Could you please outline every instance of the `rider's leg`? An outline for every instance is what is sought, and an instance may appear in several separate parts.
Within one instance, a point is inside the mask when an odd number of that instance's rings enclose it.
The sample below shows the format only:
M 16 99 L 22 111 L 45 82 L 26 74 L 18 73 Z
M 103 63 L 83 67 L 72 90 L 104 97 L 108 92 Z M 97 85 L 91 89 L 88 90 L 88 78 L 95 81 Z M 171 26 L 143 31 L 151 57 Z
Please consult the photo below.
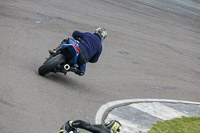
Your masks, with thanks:
M 77 73 L 78 75 L 83 76 L 85 72 L 86 68 L 86 65 L 87 61 L 85 56 L 81 49 L 78 47 L 77 48 L 79 51 L 79 55 L 77 60 L 78 68 L 76 75 Z

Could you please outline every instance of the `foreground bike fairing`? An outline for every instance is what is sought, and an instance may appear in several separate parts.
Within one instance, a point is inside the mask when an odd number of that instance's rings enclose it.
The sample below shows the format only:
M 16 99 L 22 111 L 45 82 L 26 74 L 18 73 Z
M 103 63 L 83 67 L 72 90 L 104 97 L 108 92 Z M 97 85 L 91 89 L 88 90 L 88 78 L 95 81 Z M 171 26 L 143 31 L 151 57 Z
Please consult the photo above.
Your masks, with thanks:
M 66 76 L 66 73 L 70 71 L 72 72 L 76 72 L 77 70 L 76 65 L 77 67 L 77 60 L 79 53 L 78 49 L 75 47 L 77 47 L 79 42 L 70 38 L 68 38 L 68 43 L 61 44 L 59 47 L 61 48 L 54 54 L 50 54 L 50 55 L 43 64 L 43 65 L 39 67 L 38 72 L 39 74 L 43 76 L 51 72 L 55 72 L 53 73 L 59 72 L 64 73 Z
M 78 130 L 75 128 L 70 127 L 66 122 L 60 129 L 57 133 L 83 133 L 82 130 Z

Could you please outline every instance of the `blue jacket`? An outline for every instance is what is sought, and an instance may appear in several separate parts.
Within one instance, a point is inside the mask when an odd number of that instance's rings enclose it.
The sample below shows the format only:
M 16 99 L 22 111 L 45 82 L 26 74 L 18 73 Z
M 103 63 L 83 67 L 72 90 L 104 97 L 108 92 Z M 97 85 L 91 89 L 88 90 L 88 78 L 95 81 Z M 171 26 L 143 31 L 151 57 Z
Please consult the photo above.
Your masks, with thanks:
M 87 32 L 82 32 L 75 30 L 77 31 L 74 31 L 72 35 L 74 39 L 75 38 L 80 38 L 81 40 L 80 44 L 79 45 L 79 46 L 83 52 L 87 60 L 87 62 L 89 62 L 93 63 L 97 62 L 102 51 L 102 45 L 100 37 L 96 34 L 94 34 Z

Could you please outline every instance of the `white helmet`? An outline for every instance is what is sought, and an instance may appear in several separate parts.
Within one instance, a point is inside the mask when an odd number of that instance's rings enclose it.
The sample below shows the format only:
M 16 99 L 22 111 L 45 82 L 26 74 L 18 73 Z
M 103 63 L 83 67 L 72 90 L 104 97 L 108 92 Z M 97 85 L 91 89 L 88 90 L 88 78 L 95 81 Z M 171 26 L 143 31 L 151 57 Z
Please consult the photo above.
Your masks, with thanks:
M 97 28 L 95 31 L 96 34 L 100 37 L 102 41 L 107 37 L 107 32 L 105 28 Z

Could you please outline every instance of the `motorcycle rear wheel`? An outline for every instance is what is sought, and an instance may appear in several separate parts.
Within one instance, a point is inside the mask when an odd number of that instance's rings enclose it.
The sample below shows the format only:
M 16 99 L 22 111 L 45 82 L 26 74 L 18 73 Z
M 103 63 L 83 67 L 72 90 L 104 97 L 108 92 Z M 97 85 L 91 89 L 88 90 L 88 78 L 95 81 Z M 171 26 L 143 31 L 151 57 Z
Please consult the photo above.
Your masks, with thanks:
M 60 54 L 56 55 L 55 57 L 53 57 L 47 61 L 45 61 L 43 65 L 39 67 L 38 72 L 41 76 L 44 76 L 52 71 L 53 71 L 54 67 L 55 68 L 59 65 L 65 62 L 65 58 L 64 55 Z

